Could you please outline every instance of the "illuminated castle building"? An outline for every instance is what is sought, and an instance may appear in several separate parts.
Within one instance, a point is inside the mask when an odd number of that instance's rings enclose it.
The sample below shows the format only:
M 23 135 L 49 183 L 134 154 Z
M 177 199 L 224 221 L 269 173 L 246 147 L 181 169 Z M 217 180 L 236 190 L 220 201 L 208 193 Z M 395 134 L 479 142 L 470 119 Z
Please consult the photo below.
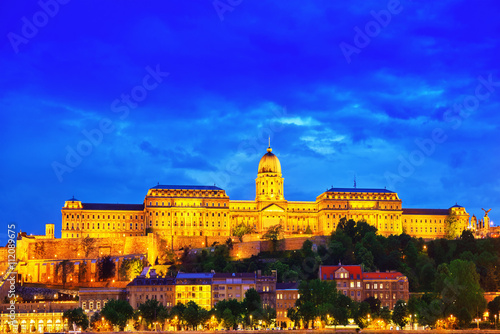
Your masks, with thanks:
M 341 218 L 364 220 L 377 228 L 379 234 L 386 236 L 405 232 L 413 236 L 431 239 L 445 237 L 445 220 L 450 213 L 455 213 L 459 221 L 459 229 L 464 231 L 469 225 L 469 215 L 463 207 L 455 205 L 448 209 L 404 209 L 397 193 L 384 189 L 332 188 L 317 196 L 315 201 L 289 201 L 285 200 L 284 185 L 280 161 L 269 146 L 259 163 L 256 181 L 256 200 L 230 200 L 224 189 L 214 186 L 196 186 L 158 185 L 149 189 L 142 204 L 105 204 L 85 203 L 73 198 L 67 201 L 62 209 L 62 238 L 81 238 L 85 237 L 102 238 L 132 236 L 140 236 L 150 232 L 154 232 L 164 237 L 187 236 L 230 236 L 234 227 L 243 223 L 253 228 L 256 233 L 264 233 L 269 227 L 279 224 L 283 227 L 285 234 L 301 234 L 307 231 L 317 235 L 327 235 L 334 231 Z

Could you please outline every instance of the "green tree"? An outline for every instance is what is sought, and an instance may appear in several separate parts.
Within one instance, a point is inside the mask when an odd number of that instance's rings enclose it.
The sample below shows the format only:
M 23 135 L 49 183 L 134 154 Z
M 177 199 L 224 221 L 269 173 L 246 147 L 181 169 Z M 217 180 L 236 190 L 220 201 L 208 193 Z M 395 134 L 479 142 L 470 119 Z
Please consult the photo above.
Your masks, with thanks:
M 235 327 L 234 326 L 236 325 L 236 319 L 232 312 L 229 308 L 227 308 L 223 311 L 222 316 L 223 325 L 226 329 L 230 329 Z
M 341 218 L 337 226 L 336 230 L 343 230 L 346 234 L 352 241 L 355 237 L 356 231 L 356 222 L 352 219 L 347 220 L 347 219 L 348 218 L 345 217 Z
M 440 298 L 436 298 L 432 297 L 425 301 L 422 297 L 422 304 L 418 313 L 419 317 L 418 316 L 419 324 L 426 326 L 426 325 L 430 326 L 434 326 L 437 320 L 445 317 L 443 312 L 444 306 L 443 302 Z
M 433 264 L 431 263 L 425 263 L 425 264 L 421 266 L 417 266 L 417 268 L 422 268 L 420 269 L 419 278 L 420 288 L 421 290 L 429 292 L 433 290 L 432 286 L 434 281 L 435 281 L 436 275 L 436 270 Z
M 137 258 L 133 258 L 135 259 L 127 259 L 123 260 L 119 270 L 119 274 L 122 279 L 125 280 L 131 280 L 137 276 L 140 275 L 144 267 L 144 266 L 143 262 L 139 259 Z
M 392 321 L 400 327 L 400 329 L 403 329 L 404 327 L 408 322 L 408 312 L 406 303 L 402 300 L 398 300 L 395 305 L 393 310 L 392 317 Z
M 103 281 L 111 278 L 115 276 L 116 265 L 111 256 L 107 255 L 109 256 L 100 257 L 97 262 L 98 274 L 99 280 Z
M 290 269 L 289 265 L 280 261 L 275 261 L 267 265 L 266 271 L 270 272 L 272 270 L 276 270 L 277 272 L 277 278 L 279 283 L 283 282 L 284 281 L 283 277 Z
M 407 265 L 411 268 L 415 268 L 416 266 L 417 261 L 418 257 L 418 251 L 416 246 L 414 242 L 410 240 L 404 250 L 405 261 Z
M 299 274 L 297 271 L 293 270 L 289 270 L 282 275 L 282 282 L 297 282 L 299 279 Z
M 354 230 L 353 243 L 357 243 L 362 241 L 361 240 L 369 233 L 371 233 L 376 234 L 377 230 L 375 226 L 368 224 L 365 220 L 361 220 L 356 223 Z
M 364 268 L 365 271 L 373 271 L 375 270 L 374 257 L 372 253 L 368 250 L 360 243 L 357 243 L 355 247 L 355 255 L 357 262 L 362 264 Z
M 486 302 L 484 298 L 484 292 L 481 288 L 479 282 L 479 276 L 476 271 L 476 267 L 473 262 L 460 260 L 456 259 L 449 263 L 448 270 L 442 273 L 440 279 L 444 277 L 443 282 L 443 287 L 441 291 L 441 297 L 443 301 L 447 315 L 452 313 L 457 314 L 463 307 L 472 315 L 481 314 L 484 310 L 486 306 Z
M 499 314 L 500 312 L 500 296 L 496 296 L 492 301 L 490 301 L 487 305 L 489 316 L 490 321 L 496 321 L 495 317 L 494 316 Z
M 295 327 L 296 325 L 297 327 L 300 321 L 300 316 L 297 310 L 298 309 L 293 308 L 289 308 L 288 310 L 287 308 L 287 317 L 293 322 L 294 322 Z
M 335 307 L 332 309 L 331 316 L 331 321 L 332 323 L 335 327 L 339 325 L 346 325 L 348 322 L 348 318 L 349 316 L 347 308 Z
M 308 329 L 309 327 L 309 322 L 315 319 L 318 314 L 317 311 L 317 307 L 313 302 L 309 301 L 304 301 L 299 304 L 301 305 L 297 307 L 298 316 L 303 322 L 305 328 Z
M 350 298 L 341 293 L 336 293 L 333 305 L 334 305 L 332 314 L 333 318 L 333 323 L 335 326 L 340 325 L 344 326 L 348 324 L 348 320 L 350 316 L 349 311 L 352 307 L 352 302 Z
M 262 322 L 267 326 L 271 326 L 275 323 L 276 319 L 276 311 L 273 307 L 269 306 L 267 306 L 263 308 L 262 313 Z
M 131 305 L 125 300 L 120 300 L 110 299 L 101 310 L 101 315 L 114 326 L 118 326 L 120 329 L 120 331 L 123 331 L 129 319 L 132 319 L 134 311 Z
M 312 257 L 316 256 L 315 255 L 313 249 L 312 251 L 313 243 L 310 239 L 308 239 L 304 241 L 302 247 L 301 246 L 300 252 L 303 258 Z
M 244 241 L 243 240 L 243 236 L 247 234 L 249 234 L 253 232 L 253 228 L 248 224 L 243 223 L 239 223 L 233 230 L 233 235 L 239 238 L 240 242 Z
M 239 322 L 243 322 L 243 313 L 250 314 L 250 312 L 245 310 L 245 302 L 240 303 L 235 299 L 231 299 L 229 300 L 222 300 L 218 302 L 215 307 L 215 314 L 218 320 L 222 322 L 226 328 L 231 328 L 235 326 Z M 253 314 L 260 317 L 262 313 L 258 312 Z M 253 303 L 250 304 L 253 306 Z
M 204 309 L 202 308 L 193 301 L 189 301 L 186 305 L 186 308 L 183 313 L 185 321 L 186 321 L 187 325 L 191 326 L 194 331 L 197 327 L 206 320 L 208 312 Z
M 89 324 L 92 329 L 97 330 L 98 325 L 101 321 L 101 316 L 100 312 L 95 312 L 90 318 Z
M 261 298 L 258 292 L 253 288 L 249 289 L 245 292 L 245 297 L 242 303 L 245 310 L 248 315 L 252 314 L 256 312 L 260 312 L 262 306 L 261 302 Z
M 64 312 L 63 314 L 63 318 L 67 319 L 71 329 L 72 329 L 72 325 L 73 323 L 77 326 L 82 328 L 82 330 L 86 330 L 89 326 L 89 320 L 87 316 L 84 312 L 82 308 L 74 308 L 76 309 L 71 309 Z
M 170 310 L 170 312 L 169 316 L 171 320 L 176 319 L 179 325 L 183 325 L 185 321 L 184 318 L 184 312 L 186 308 L 187 307 L 183 304 L 179 302 Z M 218 304 L 221 302 L 217 303 Z
M 379 314 L 378 318 L 379 318 L 384 321 L 384 322 L 386 325 L 390 323 L 392 318 L 391 317 L 391 312 L 388 307 L 382 307 L 379 312 Z
M 445 220 L 445 235 L 447 239 L 451 240 L 456 238 L 460 236 L 460 225 L 458 217 L 455 212 L 451 212 L 447 217 Z
M 379 314 L 381 306 L 381 301 L 373 296 L 367 297 L 364 301 L 368 303 L 370 308 L 370 312 L 371 312 L 373 318 L 375 318 Z
M 369 326 L 369 319 L 371 319 L 367 316 L 369 315 L 371 310 L 370 305 L 370 304 L 365 301 L 363 301 L 359 303 L 356 302 L 352 303 L 353 314 L 353 318 L 356 324 L 362 329 L 368 326 Z
M 341 262 L 345 264 L 350 264 L 354 263 L 354 249 L 352 240 L 350 236 L 342 229 L 337 227 L 336 231 L 331 234 L 329 245 L 329 251 L 330 255 L 326 262 L 333 264 L 337 264 Z
M 283 228 L 281 224 L 276 224 L 276 225 L 269 227 L 265 234 L 261 237 L 266 240 L 271 241 L 273 250 L 275 253 L 277 249 L 279 244 L 283 239 Z
M 323 319 L 326 315 L 325 312 L 329 312 L 329 308 L 326 304 L 332 304 L 332 301 L 338 301 L 338 297 L 345 296 L 341 295 L 337 296 L 337 292 L 335 283 L 330 281 L 322 281 L 318 279 L 307 281 L 302 281 L 299 286 L 299 291 L 300 297 L 296 302 L 298 315 L 303 321 L 306 328 L 309 326 L 309 322 L 313 320 L 317 317 L 322 317 Z
M 160 319 L 159 318 L 159 317 L 165 309 L 165 307 L 155 299 L 149 299 L 144 302 L 145 303 L 140 304 L 138 308 L 140 316 L 142 316 L 142 319 L 149 325 L 154 322 Z
M 458 320 L 458 324 L 460 328 L 466 328 L 471 324 L 472 320 L 472 316 L 466 308 L 463 308 L 459 310 L 457 316 Z
M 421 310 L 424 304 L 425 304 L 421 299 L 414 296 L 411 296 L 408 301 L 407 306 L 408 313 L 410 316 L 410 321 L 411 321 L 410 325 L 413 326 L 414 323 L 418 322 L 418 318 L 420 317 Z

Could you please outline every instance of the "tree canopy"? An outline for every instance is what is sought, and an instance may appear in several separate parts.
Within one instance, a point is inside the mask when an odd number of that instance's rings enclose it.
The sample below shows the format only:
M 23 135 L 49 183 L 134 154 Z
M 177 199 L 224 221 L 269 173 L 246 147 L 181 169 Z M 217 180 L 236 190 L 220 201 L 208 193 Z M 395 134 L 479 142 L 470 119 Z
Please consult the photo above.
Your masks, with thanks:
M 67 319 L 70 326 L 71 331 L 73 322 L 76 326 L 81 327 L 82 330 L 86 330 L 89 326 L 89 320 L 82 308 L 74 308 L 76 309 L 71 309 L 64 312 L 63 314 L 63 318 Z
M 122 332 L 126 325 L 128 320 L 132 318 L 134 312 L 132 306 L 125 300 L 118 300 L 112 299 L 107 301 L 105 305 L 100 312 L 103 317 L 113 325 L 119 327 Z

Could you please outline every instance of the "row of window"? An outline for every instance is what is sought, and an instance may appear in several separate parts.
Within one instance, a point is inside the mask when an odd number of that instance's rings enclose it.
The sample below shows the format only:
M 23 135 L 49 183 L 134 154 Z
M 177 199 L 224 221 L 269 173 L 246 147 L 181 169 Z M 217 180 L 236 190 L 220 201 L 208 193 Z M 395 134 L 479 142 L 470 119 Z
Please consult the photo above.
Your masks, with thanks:
M 159 216 L 158 212 L 155 212 L 155 216 Z M 165 216 L 164 213 L 166 212 L 163 212 L 162 211 L 161 216 Z M 212 212 L 212 217 L 215 217 L 215 213 Z M 149 215 L 150 216 L 152 216 L 152 212 L 150 210 Z M 221 217 L 221 213 L 219 211 L 218 216 L 219 217 Z M 174 212 L 174 216 L 177 216 L 177 212 Z M 180 216 L 183 216 L 183 212 L 180 212 Z M 206 217 L 210 216 L 209 215 L 209 213 L 206 213 Z M 202 215 L 201 211 L 199 214 L 200 218 Z M 223 216 L 226 217 L 226 213 L 223 213 Z M 170 216 L 170 212 L 167 212 L 168 213 L 167 216 Z M 189 212 L 187 212 L 186 216 L 189 216 Z M 196 216 L 196 212 L 195 213 L 194 211 L 193 216 Z
M 203 231 L 193 231 L 192 233 L 189 231 L 181 231 L 179 232 L 179 236 L 197 236 L 198 232 L 199 234 L 199 236 L 204 236 Z M 212 236 L 221 236 L 229 236 L 229 232 L 212 232 Z M 178 231 L 174 231 L 173 235 L 176 236 L 178 235 Z M 165 232 L 161 232 L 162 237 L 169 234 L 165 234 Z M 205 235 L 209 236 L 209 233 L 205 233 Z
M 281 303 L 277 302 L 277 308 L 284 308 L 286 309 L 291 308 L 295 306 L 295 303 L 289 302 L 291 303 Z
M 202 202 L 198 203 L 200 205 L 196 205 L 196 203 L 189 203 L 180 202 L 179 205 L 180 206 L 192 207 L 197 206 L 202 207 L 203 205 L 203 203 Z M 160 202 L 155 202 L 155 206 L 160 206 L 159 203 Z M 205 205 L 206 207 L 210 206 L 208 202 L 206 202 Z M 214 202 L 213 203 L 212 201 L 211 206 L 214 207 L 216 206 Z M 152 203 L 154 202 L 150 201 L 149 204 L 149 206 L 153 206 Z M 162 201 L 161 206 L 165 206 L 165 202 L 163 202 Z M 176 201 L 175 201 L 173 206 L 178 206 Z M 167 203 L 167 207 L 171 206 L 171 203 Z M 219 202 L 217 206 L 220 207 L 221 207 L 221 203 Z M 223 207 L 226 207 L 226 204 L 228 203 L 223 203 Z
M 191 227 L 191 222 L 189 222 L 185 224 L 184 221 L 179 222 L 179 225 L 177 221 L 174 221 L 173 227 L 174 226 L 175 227 L 179 226 L 182 227 L 186 226 L 187 227 Z M 165 226 L 165 221 L 161 221 L 161 227 L 171 227 L 171 223 L 169 220 Z M 193 228 L 197 226 L 197 222 L 193 220 L 192 224 Z M 155 227 L 160 227 L 159 221 L 155 221 Z M 211 227 L 215 227 L 215 221 L 211 221 Z M 219 228 L 221 227 L 221 223 L 219 220 L 217 223 L 217 227 Z M 227 223 L 225 220 L 223 223 L 223 227 L 225 228 L 227 227 Z M 204 225 L 201 221 L 198 224 L 199 227 L 203 227 Z M 149 227 L 153 227 L 153 223 L 151 220 L 149 223 Z M 209 221 L 205 222 L 205 227 L 209 227 Z
M 433 232 L 432 229 L 432 227 L 429 227 L 429 230 L 426 226 L 425 229 L 425 233 L 429 232 Z M 422 227 L 420 227 L 420 232 L 423 233 L 424 233 L 424 228 Z M 437 233 L 438 231 L 437 227 L 434 227 L 434 232 Z M 414 232 L 414 228 L 412 226 L 410 229 L 410 232 Z M 415 227 L 415 232 L 418 233 L 418 227 Z M 440 233 L 442 233 L 442 227 L 440 227 L 439 230 Z
M 357 199 L 384 200 L 399 200 L 394 196 L 381 196 L 373 195 L 375 196 L 365 195 L 361 195 L 355 194 L 357 195 L 334 195 L 336 196 L 331 195 L 327 195 L 327 199 Z
M 427 219 L 421 220 L 423 219 L 417 220 L 419 219 L 415 219 L 415 221 L 412 219 L 410 219 L 410 223 L 414 223 L 412 222 L 419 223 L 417 222 L 423 223 L 421 222 L 427 223 Z M 434 223 L 438 223 L 438 220 L 434 219 Z M 429 219 L 429 223 L 432 223 L 432 219 Z M 439 223 L 442 223 L 442 221 L 440 218 Z M 407 220 L 407 219 L 405 219 L 404 221 L 406 224 Z
M 101 224 L 97 222 L 97 229 L 101 229 L 101 225 L 103 230 L 104 229 L 116 229 L 120 229 L 121 226 L 124 230 L 126 227 L 126 223 L 122 223 L 122 225 L 119 224 L 121 223 L 114 224 L 116 223 L 107 223 L 107 226 L 105 222 Z M 80 223 L 76 223 L 76 229 L 73 222 L 70 229 L 73 230 L 79 230 L 80 228 Z M 129 223 L 129 229 L 134 229 L 134 225 L 133 223 Z M 82 222 L 81 228 L 85 230 L 85 222 Z M 66 230 L 70 230 L 69 224 L 70 223 L 66 223 Z M 135 230 L 139 229 L 139 227 L 138 223 L 135 223 Z M 95 223 L 92 223 L 92 229 L 96 229 L 96 227 Z M 87 229 L 91 229 L 90 224 L 91 223 L 87 223 Z M 140 229 L 144 228 L 142 222 L 140 225 Z
M 373 290 L 380 289 L 384 289 L 384 283 L 366 283 L 365 288 L 369 291 L 371 286 Z M 400 282 L 399 285 L 399 289 L 402 290 L 403 290 L 403 286 L 404 287 L 402 282 Z M 385 283 L 385 289 L 390 289 L 390 287 L 389 283 Z M 397 284 L 393 283 L 392 289 L 396 289 L 397 288 Z
M 96 301 L 94 305 L 94 301 L 89 301 L 89 306 L 88 310 L 93 311 L 100 311 L 101 309 L 101 301 Z M 83 310 L 87 310 L 87 302 L 83 301 L 85 302 L 82 302 L 82 308 Z M 105 303 L 105 301 L 104 300 L 103 303 L 103 307 Z M 94 308 L 95 305 L 95 310 Z
M 125 215 L 119 216 L 121 215 L 116 215 L 117 219 L 126 219 L 126 217 Z M 115 219 L 115 215 L 107 215 L 107 219 Z M 95 219 L 95 215 L 93 213 L 92 218 L 90 218 L 90 216 L 88 213 L 87 218 L 88 219 Z M 75 219 L 75 215 L 73 213 L 71 216 L 71 219 Z M 78 213 L 76 216 L 76 219 L 80 219 L 80 215 Z M 66 214 L 66 218 L 69 219 L 70 214 Z M 101 219 L 101 215 L 97 215 L 97 219 Z M 106 215 L 102 215 L 102 219 L 106 219 Z M 83 213 L 82 215 L 82 219 L 85 219 L 85 215 Z M 130 220 L 134 219 L 132 214 L 131 216 L 130 214 Z M 135 219 L 137 220 L 139 215 L 135 215 Z M 141 221 L 143 219 L 143 215 L 141 215 L 140 217 Z M 109 217 L 113 216 L 112 217 L 112 218 Z
M 203 299 L 207 299 L 211 298 L 211 294 L 208 292 L 198 292 L 200 293 L 192 292 L 183 292 L 181 293 L 177 293 L 177 298 L 179 299 L 198 298 Z
M 159 191 L 151 192 L 148 196 L 162 197 L 166 196 L 171 197 L 182 197 L 180 196 L 191 197 L 195 196 L 200 197 L 223 197 L 225 192 L 221 191 L 198 191 L 186 190 L 184 191 L 180 191 L 172 192 L 172 193 L 168 191 Z M 213 195 L 215 196 L 210 196 Z
M 354 287 L 361 288 L 361 283 L 360 281 L 356 282 L 356 285 L 354 281 L 351 281 L 349 285 L 350 288 L 356 288 Z M 344 283 L 338 282 L 337 285 L 340 289 L 341 288 L 343 284 L 344 289 L 345 288 L 347 287 L 347 282 L 342 282 Z
M 292 224 L 291 226 L 291 230 L 293 231 L 297 230 L 298 231 L 303 230 L 301 231 L 305 231 L 307 229 L 306 225 L 302 225 L 302 226 Z M 290 225 L 287 225 L 287 231 L 289 231 L 290 229 Z M 316 225 L 313 225 L 313 230 L 316 231 Z
M 389 294 L 387 293 L 374 293 L 373 296 L 375 298 L 383 301 L 384 300 L 389 300 L 390 298 Z M 397 294 L 395 293 L 392 294 L 392 299 L 395 300 L 396 300 L 397 296 Z M 370 293 L 367 293 L 366 297 L 368 298 L 370 297 Z
M 277 293 L 276 296 L 276 297 L 278 300 L 285 299 L 296 299 L 300 298 L 300 294 L 294 294 L 296 293 L 290 294 Z
M 77 232 L 77 234 L 70 233 L 66 233 L 66 238 L 74 238 L 76 235 L 76 238 L 79 238 L 80 236 Z M 92 237 L 95 238 L 100 238 L 100 236 L 98 233 L 97 235 L 93 234 L 92 233 Z M 111 235 L 103 234 L 102 237 L 111 237 Z M 134 235 L 130 233 L 129 236 L 133 236 Z M 90 237 L 89 233 L 88 235 L 87 233 L 87 237 Z M 133 234 L 135 235 L 138 236 L 139 236 L 139 234 Z M 140 235 L 140 236 L 143 236 L 142 232 Z M 123 237 L 125 237 L 125 234 L 123 234 Z M 82 235 L 83 237 L 83 234 Z

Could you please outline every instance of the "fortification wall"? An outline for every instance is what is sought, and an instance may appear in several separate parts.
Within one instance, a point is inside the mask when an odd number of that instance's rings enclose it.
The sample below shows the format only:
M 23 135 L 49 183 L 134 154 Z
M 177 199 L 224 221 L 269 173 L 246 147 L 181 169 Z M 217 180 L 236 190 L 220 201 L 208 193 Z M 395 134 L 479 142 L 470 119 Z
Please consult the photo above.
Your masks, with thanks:
M 230 253 L 232 257 L 244 258 L 248 258 L 261 252 L 266 252 L 273 251 L 273 245 L 271 241 L 263 240 L 255 240 L 256 237 L 249 238 L 245 238 L 246 236 L 243 238 L 243 242 L 234 244 L 233 249 Z M 309 237 L 296 237 L 286 238 L 278 242 L 277 249 L 282 251 L 287 250 L 296 250 L 301 248 L 303 244 L 306 240 L 310 240 L 317 246 L 322 245 L 326 245 L 328 241 L 328 236 L 311 236 Z M 254 240 L 254 241 L 246 241 L 248 240 Z
M 120 256 L 126 254 L 146 254 L 151 241 L 149 236 L 138 236 L 134 237 L 112 238 L 94 238 L 87 242 L 83 239 L 39 239 L 23 238 L 17 241 L 17 256 L 20 261 L 36 260 L 59 259 L 86 259 L 109 255 L 114 256 Z
M 260 253 L 261 249 L 261 241 L 248 241 L 250 242 L 234 243 L 233 248 L 230 252 L 230 256 L 236 258 L 249 258 L 254 255 L 258 255 Z
M 4 275 L 8 268 L 8 248 L 6 247 L 0 247 L 0 276 Z
M 113 257 L 116 262 L 116 274 L 114 278 L 118 283 L 118 269 L 125 258 L 132 256 L 146 256 L 147 261 L 152 264 L 163 257 L 167 251 L 172 249 L 176 250 L 187 247 L 192 248 L 211 247 L 214 243 L 225 244 L 228 238 L 227 236 L 180 236 L 164 238 L 155 233 L 151 233 L 146 236 L 131 236 L 120 238 L 107 238 L 81 239 L 37 239 L 26 237 L 18 240 L 17 251 L 19 262 L 18 270 L 24 283 L 37 283 L 57 285 L 62 285 L 63 278 L 58 268 L 62 260 L 69 260 L 74 267 L 68 275 L 65 285 L 87 285 L 92 286 L 98 284 L 96 258 L 109 255 Z M 257 235 L 243 237 L 244 242 L 240 242 L 236 237 L 232 237 L 233 245 L 230 255 L 236 258 L 248 258 L 263 251 L 273 251 L 273 245 L 270 241 L 259 240 Z M 289 236 L 278 243 L 278 250 L 296 250 L 301 248 L 305 240 L 310 240 L 318 246 L 327 243 L 328 237 L 324 236 Z M 0 262 L 0 269 L 7 266 L 6 260 Z M 5 248 L 0 250 L 5 252 Z M 4 256 L 2 260 L 8 258 Z

